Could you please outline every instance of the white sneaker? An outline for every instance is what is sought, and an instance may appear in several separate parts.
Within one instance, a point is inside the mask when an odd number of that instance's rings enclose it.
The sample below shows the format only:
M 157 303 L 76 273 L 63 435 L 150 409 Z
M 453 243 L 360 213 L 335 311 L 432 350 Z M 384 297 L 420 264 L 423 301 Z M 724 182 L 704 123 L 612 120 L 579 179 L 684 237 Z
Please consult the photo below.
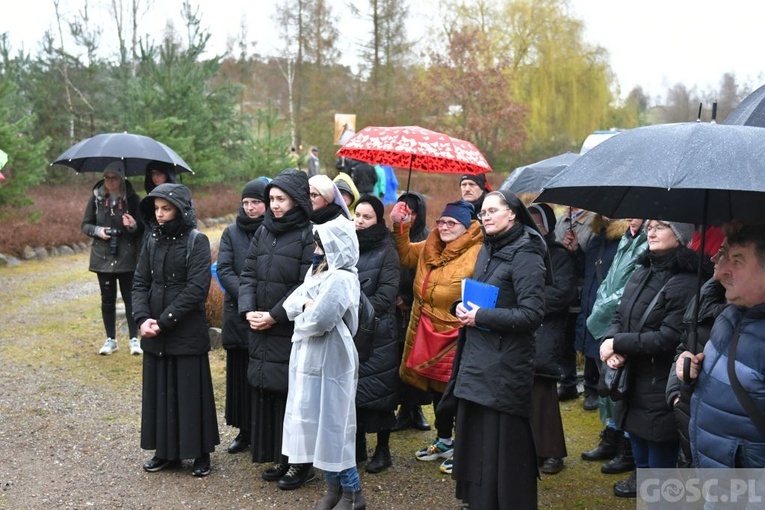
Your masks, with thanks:
M 130 339 L 130 354 L 133 355 L 139 355 L 143 354 L 143 351 L 140 346 L 140 341 L 138 338 L 134 337 Z
M 109 355 L 118 350 L 118 346 L 116 340 L 108 337 L 99 352 L 100 355 Z

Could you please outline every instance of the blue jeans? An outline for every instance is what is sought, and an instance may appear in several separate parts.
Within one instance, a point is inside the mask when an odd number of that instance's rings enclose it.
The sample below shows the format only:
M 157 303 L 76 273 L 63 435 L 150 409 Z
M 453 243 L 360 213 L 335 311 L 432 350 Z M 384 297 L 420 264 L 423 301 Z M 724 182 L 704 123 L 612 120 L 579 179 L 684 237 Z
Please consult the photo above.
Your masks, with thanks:
M 679 441 L 676 440 L 663 442 L 658 442 L 646 440 L 638 437 L 633 434 L 629 436 L 636 468 L 671 468 L 676 467 L 678 458 L 679 448 Z
M 340 484 L 345 492 L 356 492 L 361 489 L 360 478 L 356 467 L 355 466 L 339 472 L 335 472 L 325 471 L 325 477 L 328 484 L 333 485 Z

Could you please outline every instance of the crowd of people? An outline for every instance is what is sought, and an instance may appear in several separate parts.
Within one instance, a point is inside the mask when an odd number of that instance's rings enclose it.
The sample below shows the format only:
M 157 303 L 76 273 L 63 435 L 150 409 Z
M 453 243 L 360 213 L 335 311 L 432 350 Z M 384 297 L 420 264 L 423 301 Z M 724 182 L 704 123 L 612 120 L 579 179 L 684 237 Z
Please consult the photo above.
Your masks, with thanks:
M 765 326 L 765 227 L 732 222 L 723 228 L 707 227 L 707 243 L 701 243 L 699 226 L 654 218 L 607 218 L 597 213 L 541 203 L 526 204 L 509 190 L 492 191 L 484 175 L 461 175 L 458 198 L 445 206 L 432 229 L 428 229 L 426 198 L 414 191 L 400 195 L 386 218 L 383 196 L 370 185 L 373 168 L 367 164 L 368 183 L 342 173 L 335 178 L 288 168 L 272 179 L 260 177 L 244 184 L 235 222 L 222 233 L 215 272 L 225 292 L 222 344 L 226 351 L 225 423 L 238 431 L 227 452 L 249 452 L 252 462 L 269 464 L 260 475 L 283 490 L 299 489 L 323 471 L 327 493 L 314 509 L 366 509 L 359 468 L 373 475 L 393 467 L 390 433 L 410 427 L 431 430 L 421 406 L 433 405 L 435 438 L 412 454 L 419 461 L 438 461 L 439 470 L 455 479 L 455 495 L 467 508 L 536 508 L 539 473 L 554 475 L 563 470 L 568 453 L 559 402 L 578 398 L 583 385 L 583 409 L 598 412 L 603 427 L 597 446 L 580 454 L 585 461 L 602 461 L 602 473 L 630 473 L 612 486 L 616 497 L 637 497 L 636 469 L 683 467 L 763 467 L 765 463 L 765 360 L 761 342 Z M 198 230 L 191 192 L 161 163 L 147 166 L 144 200 L 139 200 L 120 162 L 107 164 L 87 206 L 81 229 L 93 239 L 89 269 L 98 275 L 106 340 L 99 354 L 117 352 L 115 305 L 118 285 L 125 303 L 131 354 L 144 356 L 140 447 L 155 453 L 143 466 L 148 473 L 179 466 L 182 459 L 193 459 L 192 475 L 203 478 L 212 472 L 210 455 L 220 441 L 208 352 L 210 348 L 205 303 L 210 283 L 210 241 Z M 360 360 L 355 345 L 361 294 L 371 303 L 376 319 L 371 355 Z M 462 297 L 466 279 L 496 291 L 494 302 L 482 306 Z M 607 385 L 616 372 L 627 382 L 617 389 Z M 375 435 L 370 459 L 366 434 Z M 687 350 L 691 336 L 698 348 Z M 701 276 L 706 280 L 695 299 Z

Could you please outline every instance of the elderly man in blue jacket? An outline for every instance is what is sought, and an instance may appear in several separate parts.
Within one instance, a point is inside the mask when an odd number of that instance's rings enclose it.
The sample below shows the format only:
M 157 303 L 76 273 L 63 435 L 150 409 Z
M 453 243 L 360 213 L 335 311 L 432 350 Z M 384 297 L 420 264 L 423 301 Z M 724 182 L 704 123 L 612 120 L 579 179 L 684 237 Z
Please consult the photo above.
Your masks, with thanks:
M 717 318 L 703 352 L 695 355 L 687 351 L 681 354 L 676 363 L 677 376 L 682 378 L 684 359 L 691 358 L 690 379 L 695 386 L 691 402 L 690 438 L 693 457 L 700 468 L 738 467 L 751 468 L 765 468 L 765 430 L 761 422 L 765 422 L 765 226 L 739 225 L 726 226 L 727 244 L 719 252 L 718 270 L 721 282 L 725 288 L 728 305 Z

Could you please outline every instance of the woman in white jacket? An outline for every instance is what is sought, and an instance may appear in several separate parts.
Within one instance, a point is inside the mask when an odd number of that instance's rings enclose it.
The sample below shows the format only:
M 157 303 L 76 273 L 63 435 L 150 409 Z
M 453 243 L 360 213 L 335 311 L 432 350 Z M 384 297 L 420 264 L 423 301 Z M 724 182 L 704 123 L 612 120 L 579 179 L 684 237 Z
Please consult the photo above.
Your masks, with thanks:
M 326 496 L 314 509 L 362 509 L 366 507 L 356 466 L 355 447 L 356 424 L 355 397 L 358 378 L 358 357 L 352 337 L 357 327 L 360 289 L 355 267 L 359 256 L 359 246 L 353 223 L 341 216 L 314 227 L 315 250 L 313 264 L 304 281 L 283 303 L 288 316 L 295 324 L 290 358 L 289 389 L 283 428 L 282 453 L 295 463 L 313 463 L 314 467 L 324 470 L 328 485 Z

